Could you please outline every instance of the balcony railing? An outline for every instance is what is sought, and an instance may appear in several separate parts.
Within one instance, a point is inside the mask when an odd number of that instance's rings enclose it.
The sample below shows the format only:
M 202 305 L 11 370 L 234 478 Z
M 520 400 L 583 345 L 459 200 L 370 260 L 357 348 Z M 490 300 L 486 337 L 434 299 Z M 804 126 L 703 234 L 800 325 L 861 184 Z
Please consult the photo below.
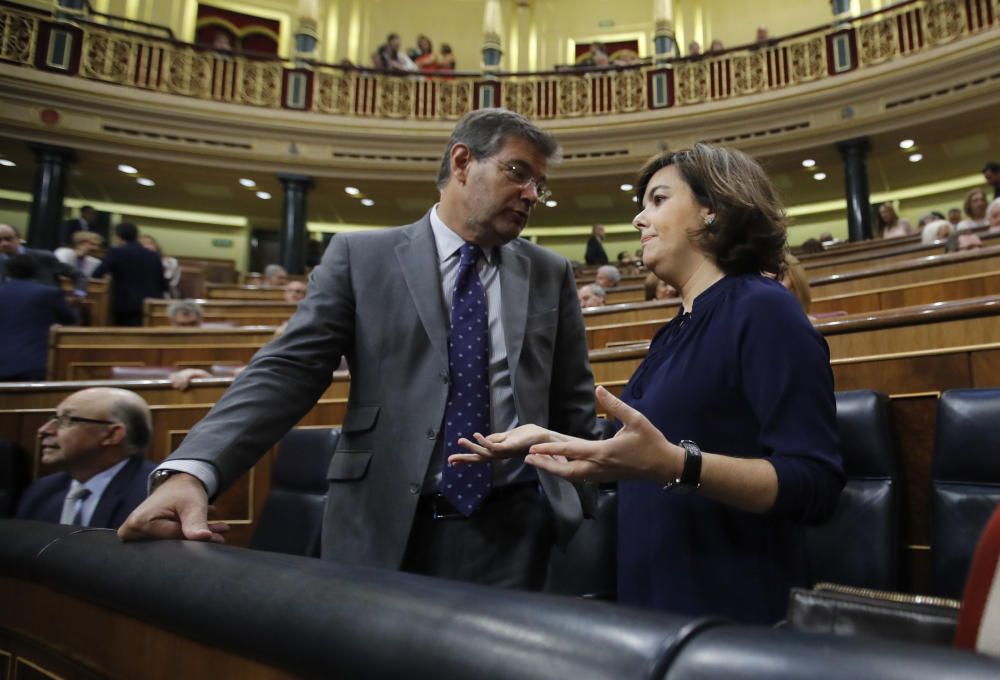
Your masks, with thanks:
M 91 80 L 217 102 L 345 116 L 419 120 L 453 120 L 474 109 L 500 105 L 536 119 L 558 119 L 629 114 L 683 107 L 784 89 L 836 77 L 914 55 L 1000 27 L 1000 0 L 911 0 L 859 17 L 789 36 L 699 57 L 646 63 L 620 68 L 535 73 L 470 73 L 407 75 L 311 62 L 291 62 L 259 55 L 231 53 L 94 23 L 59 21 L 50 15 L 9 2 L 0 2 L 0 61 Z

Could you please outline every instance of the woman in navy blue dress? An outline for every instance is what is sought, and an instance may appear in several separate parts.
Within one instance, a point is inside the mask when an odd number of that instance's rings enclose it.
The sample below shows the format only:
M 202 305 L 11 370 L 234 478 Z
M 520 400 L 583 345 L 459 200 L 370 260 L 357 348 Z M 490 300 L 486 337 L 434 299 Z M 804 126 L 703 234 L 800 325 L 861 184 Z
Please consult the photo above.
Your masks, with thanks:
M 644 265 L 678 291 L 684 305 L 676 317 L 657 332 L 643 361 L 618 399 L 600 387 L 596 395 L 603 410 L 621 425 L 615 437 L 602 441 L 579 440 L 531 425 L 463 443 L 471 453 L 452 460 L 475 460 L 523 454 L 532 465 L 577 481 L 619 481 L 619 602 L 688 615 L 721 615 L 745 622 L 772 623 L 783 617 L 790 587 L 805 584 L 802 530 L 806 524 L 823 520 L 833 511 L 844 482 L 835 417 L 834 387 L 827 346 L 791 293 L 769 275 L 780 276 L 785 248 L 783 216 L 775 190 L 759 165 L 741 152 L 700 144 L 688 150 L 662 154 L 642 170 L 636 193 L 644 208 L 632 221 L 641 236 Z

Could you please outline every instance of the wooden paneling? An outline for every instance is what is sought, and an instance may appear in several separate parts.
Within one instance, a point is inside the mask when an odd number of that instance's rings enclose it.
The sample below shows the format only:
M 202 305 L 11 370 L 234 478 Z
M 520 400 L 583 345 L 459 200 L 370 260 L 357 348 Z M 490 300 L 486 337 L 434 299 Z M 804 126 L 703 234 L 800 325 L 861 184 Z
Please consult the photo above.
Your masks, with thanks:
M 889 287 L 879 288 L 867 291 L 813 299 L 811 313 L 818 314 L 844 310 L 849 314 L 878 311 L 901 307 L 934 303 L 939 301 L 954 300 L 1000 294 L 1000 272 L 987 272 Z
M 668 300 L 657 300 L 615 304 L 602 307 L 590 308 L 583 310 L 584 323 L 587 328 L 625 323 L 659 320 L 665 321 L 675 317 L 680 305 L 680 300 L 676 298 Z
M 212 284 L 208 283 L 205 287 L 205 297 L 212 299 L 270 300 L 279 301 L 284 300 L 284 288 L 247 285 Z
M 202 311 L 204 323 L 228 323 L 234 326 L 264 325 L 269 326 L 277 326 L 289 319 L 297 308 L 296 304 L 283 301 L 261 300 L 245 300 L 193 299 L 189 301 L 198 305 Z M 144 325 L 148 327 L 164 327 L 170 325 L 167 311 L 172 300 L 145 299 L 144 304 Z
M 607 304 L 615 304 L 627 302 L 636 302 L 643 301 L 645 296 L 644 285 L 620 285 L 613 288 L 607 289 Z

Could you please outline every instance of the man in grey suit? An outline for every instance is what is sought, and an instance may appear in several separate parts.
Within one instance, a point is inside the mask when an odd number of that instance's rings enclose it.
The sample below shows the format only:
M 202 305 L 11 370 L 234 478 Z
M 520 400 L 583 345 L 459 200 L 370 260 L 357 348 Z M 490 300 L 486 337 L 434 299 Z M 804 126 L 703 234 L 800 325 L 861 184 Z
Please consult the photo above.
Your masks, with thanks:
M 6 281 L 6 262 L 8 257 L 19 254 L 30 256 L 36 261 L 37 267 L 36 281 L 41 284 L 58 287 L 60 277 L 72 280 L 75 293 L 81 297 L 86 295 L 87 283 L 87 277 L 79 270 L 58 260 L 53 253 L 45 250 L 26 248 L 21 242 L 20 233 L 13 225 L 5 224 L 0 224 L 0 282 Z
M 578 489 L 514 459 L 490 463 L 491 488 L 476 508 L 460 508 L 443 495 L 447 451 L 458 439 L 449 416 L 452 398 L 470 386 L 460 366 L 456 371 L 452 333 L 464 304 L 457 281 L 473 286 L 486 302 L 477 306 L 484 345 L 480 395 L 489 399 L 488 430 L 501 432 L 529 422 L 592 439 L 596 430 L 593 387 L 584 328 L 570 262 L 519 237 L 535 204 L 546 197 L 545 176 L 549 160 L 559 153 L 556 140 L 519 115 L 497 108 L 470 113 L 458 123 L 447 145 L 438 178 L 441 200 L 420 221 L 402 228 L 335 235 L 310 281 L 308 293 L 282 336 L 260 351 L 215 407 L 153 476 L 154 492 L 118 532 L 123 539 L 182 538 L 222 542 L 225 526 L 206 522 L 207 500 L 234 481 L 308 411 L 325 389 L 343 354 L 351 371 L 351 391 L 341 437 L 327 474 L 330 482 L 322 540 L 322 557 L 344 563 L 381 567 L 510 587 L 540 588 L 552 545 L 568 540 L 583 517 Z

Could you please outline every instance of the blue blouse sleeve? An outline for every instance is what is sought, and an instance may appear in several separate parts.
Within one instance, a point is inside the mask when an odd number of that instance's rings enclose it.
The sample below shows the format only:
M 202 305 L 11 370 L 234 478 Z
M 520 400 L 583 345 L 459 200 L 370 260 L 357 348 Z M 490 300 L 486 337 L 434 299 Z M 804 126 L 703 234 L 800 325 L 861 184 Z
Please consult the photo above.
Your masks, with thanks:
M 806 523 L 820 522 L 832 515 L 845 480 L 839 448 L 833 376 L 826 341 L 813 327 L 794 297 L 781 290 L 768 286 L 755 292 L 742 308 L 746 315 L 740 320 L 739 352 L 743 390 L 760 425 L 760 442 L 763 452 L 778 474 L 778 492 L 771 514 Z

